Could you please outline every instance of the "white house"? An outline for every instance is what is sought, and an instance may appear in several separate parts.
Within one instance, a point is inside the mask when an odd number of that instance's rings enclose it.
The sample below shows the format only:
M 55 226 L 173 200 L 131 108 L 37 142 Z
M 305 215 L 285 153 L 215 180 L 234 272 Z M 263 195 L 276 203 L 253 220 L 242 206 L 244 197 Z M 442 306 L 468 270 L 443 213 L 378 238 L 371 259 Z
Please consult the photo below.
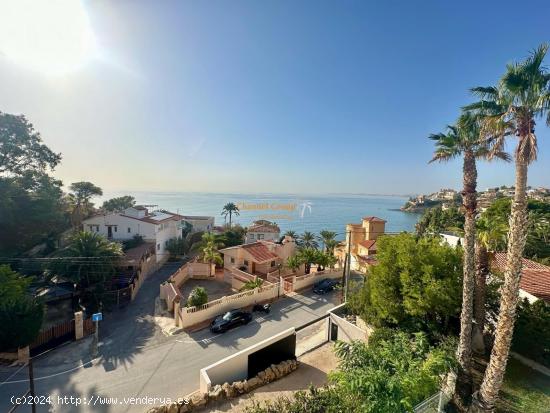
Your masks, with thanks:
M 165 211 L 161 211 L 149 212 L 146 207 L 139 206 L 135 206 L 126 209 L 122 212 L 94 216 L 83 221 L 83 229 L 89 231 L 98 233 L 111 240 L 118 241 L 122 241 L 131 239 L 136 235 L 142 236 L 145 241 L 154 242 L 157 262 L 167 259 L 168 255 L 166 248 L 169 240 L 180 237 L 182 233 L 182 226 L 183 216 Z
M 455 247 L 459 245 L 464 245 L 464 239 L 450 232 L 441 232 L 443 233 L 439 233 L 439 234 L 443 241 L 450 245 L 450 246 Z
M 188 223 L 192 226 L 192 232 L 210 232 L 214 229 L 214 225 L 215 221 L 214 217 L 208 216 L 195 216 L 183 215 L 182 220 Z
M 245 241 L 245 243 L 253 243 L 257 241 L 278 241 L 280 237 L 280 229 L 275 223 L 268 221 L 264 220 L 260 220 L 254 222 L 247 230 Z

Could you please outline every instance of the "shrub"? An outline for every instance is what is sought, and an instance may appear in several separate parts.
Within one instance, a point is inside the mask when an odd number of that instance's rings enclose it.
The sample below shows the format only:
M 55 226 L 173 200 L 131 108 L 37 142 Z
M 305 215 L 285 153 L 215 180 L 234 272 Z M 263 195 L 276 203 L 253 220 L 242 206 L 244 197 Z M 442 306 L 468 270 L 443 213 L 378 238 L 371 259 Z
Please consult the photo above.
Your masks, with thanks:
M 512 345 L 512 349 L 524 356 L 532 359 L 550 368 L 550 306 L 541 299 L 531 304 L 525 299 L 518 307 L 518 317 L 516 323 Z
M 189 296 L 187 301 L 187 305 L 188 307 L 199 306 L 207 303 L 208 302 L 208 298 L 206 290 L 202 287 L 195 287 L 191 292 Z

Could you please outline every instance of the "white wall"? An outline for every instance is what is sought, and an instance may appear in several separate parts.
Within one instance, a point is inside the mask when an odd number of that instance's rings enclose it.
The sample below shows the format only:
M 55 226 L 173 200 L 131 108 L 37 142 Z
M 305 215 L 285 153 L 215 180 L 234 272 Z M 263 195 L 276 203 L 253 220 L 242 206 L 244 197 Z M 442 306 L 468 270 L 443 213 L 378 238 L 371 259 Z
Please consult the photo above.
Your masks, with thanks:
M 96 232 L 105 237 L 109 236 L 107 226 L 117 226 L 117 231 L 113 227 L 112 239 L 121 241 L 130 239 L 137 235 L 141 235 L 145 240 L 152 241 L 156 241 L 154 224 L 148 223 L 135 219 L 122 216 L 118 214 L 109 214 L 89 218 L 83 221 L 83 227 L 85 231 Z M 97 231 L 95 226 L 99 226 L 99 231 Z M 91 224 L 95 227 L 90 228 Z M 128 232 L 128 228 L 130 228 L 130 232 Z
M 255 242 L 259 240 L 272 241 L 277 241 L 280 237 L 280 233 L 268 232 L 249 232 L 246 234 L 246 238 L 245 243 L 251 243 Z M 260 234 L 261 238 L 257 238 Z
M 333 271 L 327 270 L 329 271 L 325 271 L 317 273 L 311 273 L 307 275 L 300 276 L 296 276 L 294 280 L 294 284 L 293 285 L 294 291 L 299 291 L 299 290 L 307 288 L 311 286 L 315 283 L 321 280 L 326 278 L 335 279 L 341 279 L 343 275 L 342 271 Z
M 248 374 L 248 356 L 253 353 L 289 336 L 296 334 L 294 327 L 272 336 L 262 341 L 221 360 L 200 370 L 200 391 L 206 393 L 214 386 L 218 384 L 230 383 L 246 379 Z

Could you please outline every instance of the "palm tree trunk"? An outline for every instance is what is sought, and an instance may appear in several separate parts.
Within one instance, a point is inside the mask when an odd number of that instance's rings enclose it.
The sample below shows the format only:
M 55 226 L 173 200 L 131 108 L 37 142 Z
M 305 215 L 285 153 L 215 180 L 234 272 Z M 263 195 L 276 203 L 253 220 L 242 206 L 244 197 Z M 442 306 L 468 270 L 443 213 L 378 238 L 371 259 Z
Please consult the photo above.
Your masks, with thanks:
M 230 209 L 229 214 L 229 226 L 231 229 L 232 217 L 232 212 Z
M 489 266 L 487 248 L 479 241 L 476 246 L 476 273 L 474 299 L 474 318 L 475 322 L 473 329 L 472 347 L 474 351 L 479 354 L 485 354 L 485 346 L 483 337 L 485 320 L 486 282 Z
M 464 188 L 462 194 L 465 214 L 464 235 L 463 295 L 460 321 L 461 325 L 457 358 L 459 365 L 459 370 L 457 376 L 457 384 L 454 396 L 454 401 L 459 409 L 464 409 L 469 403 L 472 391 L 470 370 L 471 360 L 473 304 L 475 261 L 475 223 L 477 202 L 476 197 L 477 173 L 474 153 L 469 150 L 464 152 L 463 181 Z
M 516 178 L 514 199 L 512 205 L 510 218 L 506 269 L 504 275 L 504 283 L 501 289 L 501 296 L 499 314 L 491 356 L 479 392 L 475 394 L 471 412 L 492 412 L 494 408 L 504 377 L 512 339 L 516 315 L 516 311 L 519 295 L 519 284 L 522 266 L 522 257 L 525 245 L 527 232 L 527 208 L 526 191 L 528 164 L 524 156 L 516 153 Z

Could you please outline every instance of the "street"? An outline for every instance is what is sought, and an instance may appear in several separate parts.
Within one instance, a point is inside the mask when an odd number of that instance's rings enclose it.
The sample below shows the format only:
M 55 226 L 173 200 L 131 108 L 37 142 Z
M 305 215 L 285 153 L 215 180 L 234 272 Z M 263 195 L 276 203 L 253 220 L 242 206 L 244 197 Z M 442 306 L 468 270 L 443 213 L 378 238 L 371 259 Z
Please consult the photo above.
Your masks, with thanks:
M 166 266 L 145 281 L 135 300 L 124 309 L 110 313 L 100 325 L 100 356 L 92 361 L 89 355 L 90 338 L 63 346 L 34 360 L 35 392 L 37 396 L 44 396 L 42 405 L 37 406 L 37 411 L 120 412 L 143 412 L 153 405 L 182 397 L 198 389 L 200 369 L 227 356 L 288 328 L 301 325 L 318 317 L 338 303 L 337 292 L 318 297 L 310 291 L 281 299 L 274 303 L 270 314 L 256 313 L 252 322 L 221 335 L 214 335 L 207 329 L 191 334 L 182 333 L 166 338 L 153 321 L 154 300 L 158 293 L 158 285 L 174 269 Z M 23 394 L 28 386 L 26 367 L 21 369 L 3 367 L 0 372 L 0 411 L 6 411 L 12 407 L 10 398 Z M 30 406 L 20 406 L 16 412 L 30 412 Z M 146 396 L 157 400 L 145 400 Z

